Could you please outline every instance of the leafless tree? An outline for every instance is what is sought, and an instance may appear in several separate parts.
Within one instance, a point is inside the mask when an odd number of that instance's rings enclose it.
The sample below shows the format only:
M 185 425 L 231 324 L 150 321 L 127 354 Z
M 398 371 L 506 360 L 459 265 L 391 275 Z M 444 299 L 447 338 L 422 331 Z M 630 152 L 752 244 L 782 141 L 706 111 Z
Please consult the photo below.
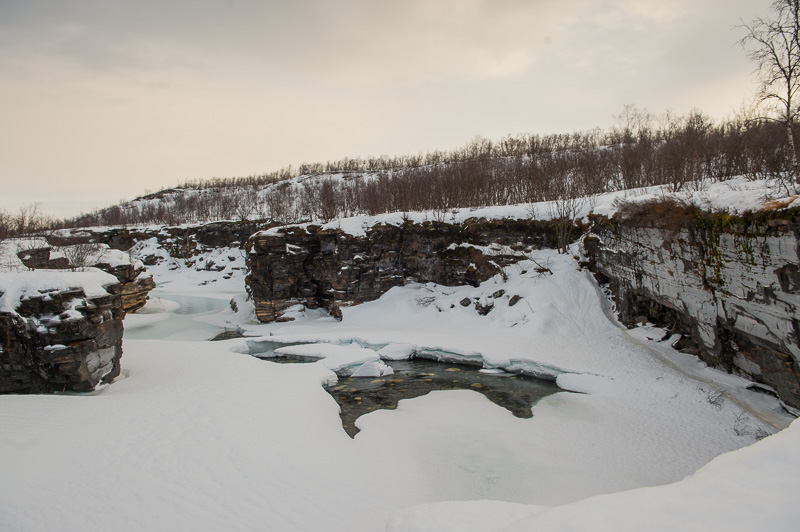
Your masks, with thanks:
M 554 176 L 550 183 L 548 195 L 550 200 L 549 207 L 549 215 L 556 223 L 559 253 L 566 254 L 570 243 L 572 230 L 578 215 L 583 207 L 586 200 L 585 193 L 577 175 L 569 169 L 566 163 L 562 163 L 553 167 Z
M 68 259 L 72 270 L 77 270 L 81 271 L 90 266 L 98 260 L 101 254 L 101 248 L 99 244 L 91 242 L 80 243 L 60 248 L 61 253 Z
M 133 201 L 57 223 L 69 228 L 102 224 L 191 223 L 230 218 L 269 217 L 277 223 L 285 224 L 363 214 L 376 215 L 386 212 L 433 212 L 433 219 L 446 220 L 454 208 L 472 208 L 553 200 L 558 204 L 551 216 L 567 221 L 574 194 L 589 195 L 658 184 L 674 191 L 701 186 L 708 179 L 720 181 L 743 175 L 751 179 L 782 177 L 788 189 L 791 182 L 790 146 L 784 121 L 759 118 L 760 114 L 742 116 L 717 124 L 697 110 L 680 117 L 669 112 L 657 118 L 646 110 L 628 104 L 617 117 L 614 129 L 547 135 L 519 134 L 492 141 L 477 137 L 456 150 L 390 157 L 356 158 L 324 163 L 305 163 L 297 169 L 289 167 L 267 174 L 187 182 L 182 188 L 167 189 Z M 37 226 L 35 205 L 6 217 L 10 237 Z M 564 225 L 562 239 L 568 243 L 571 223 Z M 247 201 L 259 197 L 252 210 Z M 796 102 L 790 102 L 792 117 Z M 537 215 L 548 214 L 545 207 Z
M 795 186 L 800 185 L 800 165 L 797 158 L 793 128 L 798 112 L 797 96 L 800 89 L 800 0 L 775 0 L 771 5 L 773 17 L 769 19 L 757 18 L 750 23 L 740 25 L 748 32 L 739 42 L 748 50 L 748 57 L 755 62 L 759 81 L 758 101 L 769 107 L 778 115 L 777 120 L 785 125 L 791 161 L 791 177 Z
M 252 215 L 258 212 L 258 192 L 256 186 L 247 186 L 239 189 L 234 196 L 235 204 L 234 208 L 238 219 L 242 221 L 246 220 Z
M 278 223 L 285 224 L 290 223 L 297 217 L 295 206 L 295 196 L 294 189 L 289 183 L 285 182 L 275 186 L 268 192 L 265 202 L 268 206 L 271 219 Z
M 30 234 L 43 228 L 47 223 L 47 218 L 41 212 L 41 203 L 32 203 L 27 205 L 20 207 L 16 215 L 12 216 L 12 231 L 18 236 Z
M 7 238 L 12 232 L 12 217 L 9 213 L 4 210 L 0 209 L 0 243 Z
M 329 222 L 338 217 L 343 207 L 342 202 L 343 196 L 340 192 L 338 184 L 334 181 L 330 179 L 325 179 L 315 187 L 314 194 L 315 203 L 314 208 L 314 214 L 325 223 Z

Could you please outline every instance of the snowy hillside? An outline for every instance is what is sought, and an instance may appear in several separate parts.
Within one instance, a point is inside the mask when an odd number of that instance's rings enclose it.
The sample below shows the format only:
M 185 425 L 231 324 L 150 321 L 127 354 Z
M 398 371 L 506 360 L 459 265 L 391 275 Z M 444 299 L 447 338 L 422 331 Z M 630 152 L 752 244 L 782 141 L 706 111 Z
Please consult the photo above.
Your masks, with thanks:
M 681 481 L 722 453 L 734 451 L 790 424 L 776 400 L 746 389 L 749 382 L 702 366 L 694 358 L 674 352 L 664 332 L 647 326 L 629 332 L 617 324 L 594 280 L 568 256 L 541 250 L 530 257 L 553 272 L 540 274 L 524 262 L 476 288 L 420 285 L 395 288 L 377 301 L 345 309 L 342 323 L 310 311 L 291 324 L 256 324 L 242 296 L 238 296 L 239 312 L 225 311 L 202 319 L 241 328 L 252 338 L 213 342 L 173 340 L 128 340 L 124 341 L 123 377 L 92 395 L 0 396 L 0 421 L 4 425 L 0 463 L 7 480 L 0 487 L 0 529 L 45 531 L 58 521 L 61 530 L 82 530 L 99 522 L 113 530 L 382 530 L 468 530 L 465 516 L 474 530 L 491 530 L 522 518 L 514 530 L 556 529 L 613 518 L 624 524 L 650 516 L 685 485 L 694 492 L 692 509 L 673 508 L 663 531 L 706 522 L 733 530 L 750 530 L 752 522 L 738 518 L 749 507 L 780 529 L 799 517 L 794 505 L 754 507 L 755 501 L 777 501 L 798 489 L 800 465 L 790 451 L 798 442 L 796 427 L 736 454 L 719 459 L 693 479 Z M 375 346 L 385 345 L 394 357 L 424 348 L 439 349 L 455 356 L 478 357 L 489 367 L 547 367 L 564 391 L 539 401 L 530 419 L 518 419 L 472 391 L 438 392 L 401 402 L 398 409 L 375 411 L 357 420 L 361 431 L 353 440 L 343 431 L 334 401 L 320 384 L 336 379 L 331 363 L 283 365 L 250 357 L 250 346 L 261 341 L 322 342 L 359 347 L 359 365 Z M 190 271 L 166 269 L 158 274 L 166 290 L 198 292 Z M 484 317 L 455 303 L 464 298 L 499 298 L 492 313 Z M 151 320 L 168 307 L 153 299 L 150 313 L 126 317 L 126 328 Z M 751 474 L 761 479 L 762 469 L 771 477 L 735 492 L 727 482 Z M 506 298 L 517 293 L 522 301 L 511 308 Z M 329 347 L 305 348 L 324 357 Z M 732 512 L 720 513 L 723 494 Z M 677 482 L 677 487 L 642 489 Z
M 318 309 L 292 308 L 290 323 L 258 324 L 244 290 L 244 249 L 196 247 L 186 258 L 173 257 L 154 237 L 138 242 L 130 254 L 145 259 L 159 286 L 144 309 L 126 317 L 122 376 L 89 395 L 0 396 L 0 464 L 5 480 L 0 486 L 0 530 L 81 530 L 99 524 L 112 530 L 437 531 L 649 529 L 654 530 L 792 530 L 800 512 L 789 498 L 800 490 L 800 431 L 778 399 L 751 389 L 751 381 L 713 369 L 672 348 L 678 337 L 649 323 L 629 331 L 617 322 L 613 306 L 589 272 L 578 266 L 576 245 L 566 255 L 550 250 L 524 250 L 525 258 L 479 286 L 446 287 L 429 283 L 394 287 L 377 300 L 342 309 L 342 322 Z M 335 399 L 322 387 L 348 375 L 368 379 L 391 375 L 390 360 L 431 352 L 448 362 L 477 362 L 501 379 L 509 370 L 553 379 L 562 390 L 535 403 L 531 418 L 518 418 L 472 390 L 438 391 L 400 402 L 397 410 L 377 410 L 358 418 L 355 439 L 344 432 Z M 544 203 L 337 218 L 326 226 L 359 235 L 374 224 L 438 219 L 552 217 L 552 204 Z M 786 193 L 764 181 L 734 179 L 676 192 L 681 201 L 740 212 L 761 207 Z M 667 195 L 664 186 L 594 196 L 581 204 L 575 215 L 613 214 L 621 198 L 636 202 Z M 181 304 L 168 300 L 173 295 L 215 298 L 213 309 L 180 321 L 182 329 L 168 329 Z M 264 345 L 281 346 L 274 353 L 313 356 L 319 362 L 291 365 L 255 358 Z M 245 337 L 208 343 L 216 331 L 243 333 Z M 158 322 L 169 332 L 148 340 L 147 328 Z M 483 316 L 464 300 L 494 309 Z M 790 206 L 798 197 L 789 195 L 772 205 Z
M 657 186 L 670 193 L 699 191 L 711 183 L 772 180 L 782 195 L 796 193 L 785 139 L 776 122 L 738 119 L 716 124 L 697 110 L 684 117 L 669 116 L 659 129 L 652 124 L 653 115 L 633 109 L 639 118 L 620 128 L 541 136 L 525 134 L 494 140 L 477 137 L 453 151 L 394 157 L 387 156 L 298 165 L 267 174 L 184 182 L 182 186 L 165 189 L 64 222 L 69 227 L 154 223 L 172 225 L 227 220 L 270 220 L 277 223 L 328 222 L 345 217 L 401 212 L 431 211 L 436 219 L 443 220 L 452 210 L 565 200 Z

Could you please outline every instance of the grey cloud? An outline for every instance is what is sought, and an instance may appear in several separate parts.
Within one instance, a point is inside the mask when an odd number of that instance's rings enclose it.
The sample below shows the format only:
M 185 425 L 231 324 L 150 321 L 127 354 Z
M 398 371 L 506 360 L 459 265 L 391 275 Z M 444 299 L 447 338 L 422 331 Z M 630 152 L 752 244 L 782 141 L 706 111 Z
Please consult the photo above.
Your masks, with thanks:
M 300 0 L 296 1 L 202 0 L 180 2 L 104 0 L 0 0 L 0 72 L 7 78 L 42 61 L 42 72 L 63 71 L 75 76 L 120 76 L 154 86 L 175 83 L 183 74 L 197 80 L 209 76 L 234 79 L 263 77 L 263 83 L 342 83 L 354 85 L 465 83 L 494 78 L 556 83 L 586 84 L 590 90 L 622 83 L 642 92 L 653 90 L 653 83 L 712 80 L 739 65 L 735 54 L 720 52 L 737 38 L 731 28 L 741 17 L 750 18 L 752 0 L 709 0 L 701 6 L 694 0 L 575 0 L 566 5 L 556 0 L 405 0 Z
M 224 3 L 208 1 L 178 3 L 102 1 L 66 2 L 14 2 L 9 16 L 0 21 L 1 49 L 13 47 L 16 54 L 34 51 L 75 61 L 92 71 L 114 72 L 126 68 L 142 68 L 158 64 L 160 52 L 178 62 L 182 56 L 189 65 L 191 56 L 210 58 L 227 55 L 245 58 L 255 64 L 305 75 L 343 79 L 416 75 L 439 77 L 510 73 L 528 65 L 541 41 L 530 37 L 542 33 L 552 16 L 554 1 L 529 2 L 506 0 L 499 2 L 449 0 L 437 2 L 411 0 L 404 2 L 346 1 L 256 2 L 244 1 Z

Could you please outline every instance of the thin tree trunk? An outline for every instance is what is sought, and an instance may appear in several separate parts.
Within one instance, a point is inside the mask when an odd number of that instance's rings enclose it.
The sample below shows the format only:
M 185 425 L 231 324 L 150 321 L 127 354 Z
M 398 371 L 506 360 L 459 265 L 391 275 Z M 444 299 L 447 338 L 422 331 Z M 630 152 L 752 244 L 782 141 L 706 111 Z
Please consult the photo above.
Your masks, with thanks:
M 800 185 L 800 165 L 798 164 L 798 160 L 796 152 L 795 145 L 792 120 L 788 120 L 786 123 L 787 136 L 791 153 L 793 179 L 794 185 Z

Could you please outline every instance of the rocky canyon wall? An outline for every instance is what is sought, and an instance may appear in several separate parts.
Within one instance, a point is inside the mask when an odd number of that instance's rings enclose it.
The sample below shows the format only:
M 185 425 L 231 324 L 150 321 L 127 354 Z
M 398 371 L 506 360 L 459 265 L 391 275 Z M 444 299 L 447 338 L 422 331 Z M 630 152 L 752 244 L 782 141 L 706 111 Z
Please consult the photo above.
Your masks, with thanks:
M 105 278 L 105 288 L 88 293 L 80 284 L 77 276 L 75 288 L 48 288 L 48 278 L 36 272 L 20 272 L 0 290 L 0 297 L 13 295 L 3 293 L 10 286 L 24 284 L 30 290 L 15 303 L 16 307 L 0 310 L 0 393 L 34 393 L 71 391 L 84 392 L 93 390 L 98 384 L 112 381 L 120 372 L 120 359 L 122 354 L 123 316 L 119 284 L 110 275 Z M 52 284 L 63 285 L 60 280 Z
M 121 257 L 106 253 L 100 248 L 87 250 L 85 264 L 77 265 L 71 263 L 70 259 L 62 255 L 51 259 L 52 249 L 48 244 L 38 247 L 21 251 L 18 256 L 24 265 L 32 270 L 55 269 L 81 269 L 85 267 L 94 267 L 115 276 L 120 284 L 121 307 L 126 312 L 135 312 L 146 304 L 149 294 L 156 286 L 152 276 L 148 274 L 143 264 L 126 256 Z M 72 244 L 72 246 L 80 246 L 86 244 Z M 69 249 L 70 245 L 63 248 Z
M 800 409 L 800 246 L 800 215 L 787 211 L 771 211 L 743 218 L 677 206 L 640 205 L 638 213 L 623 213 L 612 220 L 596 216 L 592 233 L 583 240 L 589 264 L 601 280 L 610 284 L 622 320 L 629 325 L 647 319 L 684 335 L 677 348 L 696 354 L 710 365 L 746 375 L 753 380 L 772 387 L 787 405 Z M 501 272 L 503 266 L 517 261 L 522 257 L 514 252 L 557 245 L 552 223 L 528 220 L 471 220 L 463 224 L 434 223 L 375 226 L 359 236 L 312 226 L 281 228 L 255 234 L 247 244 L 249 273 L 246 282 L 261 322 L 288 320 L 286 309 L 299 303 L 309 308 L 324 308 L 340 317 L 340 306 L 374 300 L 391 288 L 411 282 L 433 282 L 445 285 L 477 284 Z M 493 252 L 492 247 L 507 249 L 508 253 Z
M 325 308 L 334 316 L 341 317 L 340 305 L 350 305 L 376 299 L 393 287 L 412 282 L 432 282 L 448 286 L 468 284 L 475 286 L 501 272 L 502 266 L 522 259 L 514 251 L 532 247 L 552 247 L 555 242 L 555 231 L 548 223 L 520 220 L 469 220 L 462 225 L 432 222 L 374 226 L 359 237 L 337 229 L 322 230 L 317 226 L 283 228 L 254 234 L 248 243 L 248 290 L 253 298 L 258 319 L 263 322 L 287 320 L 283 313 L 291 306 L 301 304 L 308 308 Z
M 685 334 L 678 347 L 696 354 L 710 365 L 737 372 L 774 388 L 782 400 L 796 408 L 800 408 L 800 249 L 800 213 L 796 211 L 773 211 L 739 217 L 708 213 L 672 204 L 653 204 L 640 207 L 637 212 L 621 213 L 613 220 L 596 218 L 592 234 L 584 239 L 584 247 L 592 267 L 601 280 L 608 281 L 622 319 L 629 324 L 646 319 Z
M 198 247 L 217 248 L 242 246 L 253 233 L 271 226 L 267 221 L 221 221 L 202 224 L 171 227 L 165 226 L 90 228 L 77 229 L 62 234 L 48 235 L 48 241 L 55 246 L 65 246 L 88 242 L 106 244 L 112 249 L 128 251 L 138 242 L 156 238 L 160 246 L 169 252 L 172 257 L 181 258 L 190 258 L 197 254 Z

